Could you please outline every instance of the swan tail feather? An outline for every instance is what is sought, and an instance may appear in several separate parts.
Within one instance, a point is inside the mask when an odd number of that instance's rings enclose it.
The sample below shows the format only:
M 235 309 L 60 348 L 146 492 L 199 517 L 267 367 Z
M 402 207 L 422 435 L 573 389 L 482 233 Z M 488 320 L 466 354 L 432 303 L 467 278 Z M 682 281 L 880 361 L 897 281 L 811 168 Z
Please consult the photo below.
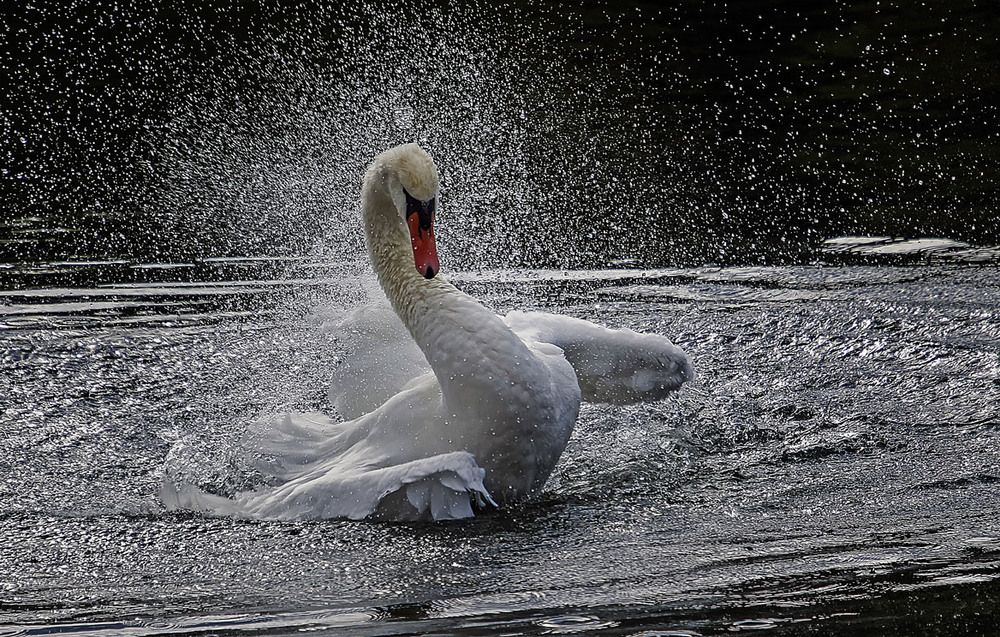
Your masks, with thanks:
M 480 510 L 488 505 L 497 506 L 481 482 L 486 472 L 475 466 L 478 471 L 460 472 L 449 470 L 436 473 L 407 484 L 405 490 L 407 503 L 416 511 L 416 519 L 450 520 L 474 517 L 473 505 Z M 382 500 L 379 504 L 379 512 L 387 511 L 393 506 L 391 501 Z

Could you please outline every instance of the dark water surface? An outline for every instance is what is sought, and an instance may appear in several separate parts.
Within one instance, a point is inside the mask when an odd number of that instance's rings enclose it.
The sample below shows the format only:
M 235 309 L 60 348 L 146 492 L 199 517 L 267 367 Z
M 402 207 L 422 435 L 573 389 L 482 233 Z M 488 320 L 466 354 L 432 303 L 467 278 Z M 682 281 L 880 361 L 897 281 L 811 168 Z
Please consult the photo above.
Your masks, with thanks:
M 750 628 L 782 633 L 981 634 L 996 621 L 1000 554 L 998 402 L 1000 395 L 1000 288 L 995 267 L 939 266 L 910 267 L 816 266 L 560 272 L 526 271 L 456 275 L 456 282 L 499 309 L 541 308 L 669 335 L 693 356 L 701 378 L 667 402 L 632 407 L 588 406 L 555 474 L 538 500 L 519 508 L 455 524 L 395 525 L 350 522 L 290 523 L 230 520 L 164 512 L 156 493 L 165 464 L 184 462 L 204 483 L 224 492 L 240 488 L 239 434 L 255 416 L 274 409 L 321 408 L 338 348 L 322 327 L 344 305 L 337 281 L 207 281 L 194 288 L 163 283 L 7 292 L 0 310 L 4 407 L 0 493 L 0 631 L 21 634 L 277 633 L 328 630 L 333 634 L 720 634 Z
M 17 3 L 0 25 L 0 634 L 510 634 L 707 635 L 752 630 L 781 634 L 992 634 L 999 622 L 1000 286 L 998 282 L 998 9 L 986 3 L 693 3 L 486 3 L 214 4 Z M 247 425 L 265 413 L 330 409 L 325 392 L 340 352 L 328 326 L 371 294 L 357 220 L 359 179 L 366 161 L 387 147 L 415 139 L 432 151 L 444 184 L 438 234 L 445 273 L 496 310 L 542 309 L 666 335 L 690 352 L 700 377 L 667 402 L 633 407 L 587 406 L 559 466 L 539 500 L 457 524 L 273 523 L 166 513 L 157 496 L 162 474 L 179 467 L 216 492 L 235 493 L 249 480 L 238 442 Z

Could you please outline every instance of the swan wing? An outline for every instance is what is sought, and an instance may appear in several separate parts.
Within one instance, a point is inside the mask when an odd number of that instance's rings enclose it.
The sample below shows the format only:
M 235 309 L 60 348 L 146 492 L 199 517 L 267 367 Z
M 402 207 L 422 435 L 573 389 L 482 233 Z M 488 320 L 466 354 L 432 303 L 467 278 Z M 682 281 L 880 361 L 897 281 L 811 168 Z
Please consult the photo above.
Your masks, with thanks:
M 496 504 L 482 482 L 486 473 L 468 451 L 455 451 L 449 443 L 450 432 L 443 416 L 440 389 L 433 374 L 427 374 L 372 412 L 349 422 L 337 422 L 321 414 L 287 414 L 270 421 L 262 421 L 244 437 L 243 447 L 267 481 L 276 483 L 238 494 L 232 499 L 204 492 L 193 485 L 164 480 L 161 497 L 169 510 L 192 510 L 221 515 L 278 520 L 343 518 L 358 519 L 373 517 L 392 520 L 459 519 L 473 516 L 473 509 Z
M 431 371 L 425 357 L 389 304 L 385 301 L 366 305 L 356 309 L 332 328 L 343 354 L 333 375 L 328 398 L 345 420 L 351 420 L 373 411 L 408 386 L 415 379 Z
M 612 330 L 581 319 L 538 312 L 513 311 L 504 318 L 506 325 L 527 343 L 547 343 L 559 347 L 575 371 L 583 400 L 590 402 L 602 402 L 622 404 L 662 399 L 694 377 L 693 368 L 687 355 L 667 339 L 659 335 L 639 333 L 628 329 Z
M 263 487 L 251 492 L 245 492 L 232 499 L 204 492 L 191 484 L 174 485 L 166 480 L 161 490 L 161 497 L 168 510 L 187 510 L 219 515 L 275 520 L 346 519 L 359 520 L 370 517 L 397 521 L 462 519 L 475 516 L 473 507 L 497 506 L 482 483 L 485 473 L 469 452 L 456 451 L 384 467 L 370 467 L 350 455 L 333 462 L 321 463 L 295 479 L 275 487 Z
M 377 466 L 378 450 L 365 446 L 328 462 L 318 463 L 296 478 L 277 487 L 261 489 L 236 498 L 242 513 L 249 517 L 275 519 L 322 519 L 335 518 L 362 519 L 372 516 L 388 520 L 459 519 L 473 516 L 473 504 L 480 506 L 493 501 L 483 484 L 485 473 L 469 452 L 455 451 L 386 466 Z

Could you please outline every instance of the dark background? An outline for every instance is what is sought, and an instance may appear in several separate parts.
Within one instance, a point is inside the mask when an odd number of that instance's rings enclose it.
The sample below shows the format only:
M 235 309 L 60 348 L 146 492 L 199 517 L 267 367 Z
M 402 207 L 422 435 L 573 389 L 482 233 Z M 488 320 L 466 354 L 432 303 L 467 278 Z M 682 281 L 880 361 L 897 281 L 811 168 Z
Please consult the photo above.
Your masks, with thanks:
M 1000 22 L 995 4 L 969 2 L 699 2 L 459 3 L 371 2 L 342 7 L 319 3 L 21 3 L 5 11 L 0 29 L 0 264 L 66 259 L 189 260 L 211 256 L 296 255 L 357 259 L 361 252 L 356 220 L 358 183 L 367 160 L 388 146 L 417 139 L 434 154 L 442 170 L 444 194 L 439 241 L 453 268 L 518 266 L 604 267 L 623 259 L 642 265 L 678 265 L 809 262 L 824 238 L 846 234 L 946 237 L 979 245 L 999 244 L 997 189 Z

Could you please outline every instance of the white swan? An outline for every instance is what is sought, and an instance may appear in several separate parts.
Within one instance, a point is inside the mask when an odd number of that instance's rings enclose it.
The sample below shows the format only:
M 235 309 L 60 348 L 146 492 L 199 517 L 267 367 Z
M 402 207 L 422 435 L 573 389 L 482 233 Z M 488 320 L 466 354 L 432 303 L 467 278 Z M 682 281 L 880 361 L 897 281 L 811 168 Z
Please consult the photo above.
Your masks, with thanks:
M 439 190 L 437 170 L 430 156 L 414 143 L 384 151 L 369 166 L 363 184 L 363 220 L 368 252 L 380 284 L 398 319 L 365 309 L 351 318 L 356 333 L 370 334 L 343 369 L 334 399 L 347 422 L 335 422 L 322 415 L 291 414 L 273 422 L 250 445 L 270 460 L 259 467 L 277 483 L 227 499 L 164 480 L 163 499 L 169 509 L 183 508 L 252 517 L 287 519 L 318 518 L 453 519 L 473 516 L 474 509 L 520 501 L 541 489 L 568 441 L 582 400 L 624 402 L 660 399 L 694 375 L 686 354 L 663 337 L 624 330 L 609 330 L 582 320 L 540 313 L 514 312 L 502 319 L 440 277 L 432 224 Z M 370 378 L 364 367 L 373 364 L 396 368 L 381 386 L 349 381 Z

